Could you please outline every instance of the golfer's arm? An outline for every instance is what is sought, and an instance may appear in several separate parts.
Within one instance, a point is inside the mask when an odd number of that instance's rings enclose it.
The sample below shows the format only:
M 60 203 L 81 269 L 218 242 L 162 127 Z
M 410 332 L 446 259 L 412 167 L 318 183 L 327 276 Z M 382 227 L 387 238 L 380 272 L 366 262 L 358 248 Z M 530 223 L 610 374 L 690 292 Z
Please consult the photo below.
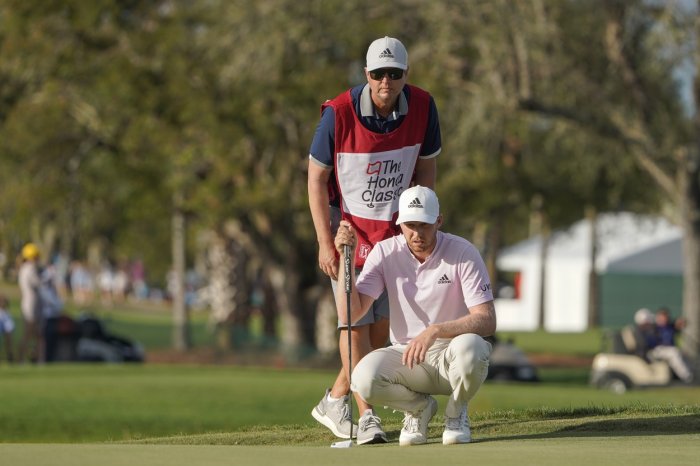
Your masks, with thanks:
M 436 338 L 453 338 L 461 334 L 472 333 L 485 337 L 493 335 L 496 330 L 496 315 L 493 301 L 489 301 L 469 308 L 469 314 L 459 319 L 438 324 L 433 324 L 430 326 L 435 333 Z
M 351 322 L 353 324 L 366 314 L 375 299 L 365 294 L 358 293 L 355 285 L 356 281 L 354 267 L 351 267 L 351 302 L 350 306 Z M 338 280 L 335 295 L 336 307 L 340 324 L 347 324 L 347 294 L 345 288 L 345 267 L 339 267 Z M 344 264 L 344 254 L 341 253 L 340 264 Z
M 327 183 L 330 175 L 331 169 L 318 165 L 309 159 L 308 168 L 308 189 L 309 205 L 314 226 L 316 232 L 317 240 L 320 244 L 324 244 L 333 248 L 333 237 L 331 233 L 330 226 L 329 199 Z

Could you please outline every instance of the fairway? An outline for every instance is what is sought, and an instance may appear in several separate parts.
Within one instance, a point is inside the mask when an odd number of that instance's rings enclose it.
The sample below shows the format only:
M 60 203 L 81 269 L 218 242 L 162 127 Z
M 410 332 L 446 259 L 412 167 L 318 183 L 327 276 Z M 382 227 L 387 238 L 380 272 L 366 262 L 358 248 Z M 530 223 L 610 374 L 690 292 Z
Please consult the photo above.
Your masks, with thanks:
M 92 466 L 107 466 L 128 464 L 157 466 L 190 465 L 285 465 L 326 466 L 332 464 L 360 464 L 364 466 L 394 466 L 438 464 L 526 465 L 581 466 L 620 464 L 659 465 L 696 465 L 700 452 L 700 434 L 629 436 L 623 431 L 616 435 L 568 438 L 503 439 L 449 447 L 437 444 L 414 447 L 399 447 L 395 444 L 358 447 L 340 450 L 327 447 L 285 446 L 252 447 L 246 446 L 208 446 L 83 444 L 79 445 L 55 444 L 20 445 L 14 444 L 0 444 L 0 456 L 5 464 L 21 464 L 29 466 L 57 465 Z

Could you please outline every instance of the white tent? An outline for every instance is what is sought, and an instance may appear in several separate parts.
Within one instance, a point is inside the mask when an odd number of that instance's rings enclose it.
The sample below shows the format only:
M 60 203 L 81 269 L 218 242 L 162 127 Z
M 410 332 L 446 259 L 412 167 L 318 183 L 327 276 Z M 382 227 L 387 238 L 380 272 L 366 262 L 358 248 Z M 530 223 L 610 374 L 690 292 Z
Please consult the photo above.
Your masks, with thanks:
M 681 229 L 660 217 L 644 216 L 627 213 L 610 213 L 599 215 L 597 225 L 597 255 L 595 269 L 599 275 L 609 272 L 658 273 L 682 273 Z M 591 223 L 582 219 L 567 230 L 554 233 L 550 239 L 546 257 L 544 299 L 545 329 L 549 331 L 572 332 L 586 330 L 587 324 L 589 274 L 591 270 Z M 537 328 L 540 303 L 542 269 L 540 268 L 542 241 L 540 237 L 534 237 L 502 250 L 497 260 L 498 270 L 519 273 L 519 296 L 516 300 L 497 297 L 495 301 L 499 331 L 529 331 Z

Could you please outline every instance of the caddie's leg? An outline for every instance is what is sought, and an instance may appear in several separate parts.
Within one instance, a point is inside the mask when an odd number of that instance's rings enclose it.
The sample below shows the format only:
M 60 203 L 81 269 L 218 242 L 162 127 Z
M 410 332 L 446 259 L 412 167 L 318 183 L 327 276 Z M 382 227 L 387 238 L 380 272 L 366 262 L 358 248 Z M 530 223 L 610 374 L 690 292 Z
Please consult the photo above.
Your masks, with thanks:
M 334 396 L 348 393 L 350 388 L 348 380 L 350 371 L 354 369 L 360 360 L 366 356 L 371 351 L 370 340 L 370 325 L 364 325 L 359 327 L 352 327 L 351 335 L 352 351 L 352 369 L 350 366 L 347 336 L 347 330 L 341 330 L 339 342 L 339 346 L 342 364 L 343 366 L 341 375 L 339 374 L 331 391 Z M 355 393 L 355 399 L 357 403 L 358 411 L 361 415 L 367 409 L 371 408 L 366 401 Z

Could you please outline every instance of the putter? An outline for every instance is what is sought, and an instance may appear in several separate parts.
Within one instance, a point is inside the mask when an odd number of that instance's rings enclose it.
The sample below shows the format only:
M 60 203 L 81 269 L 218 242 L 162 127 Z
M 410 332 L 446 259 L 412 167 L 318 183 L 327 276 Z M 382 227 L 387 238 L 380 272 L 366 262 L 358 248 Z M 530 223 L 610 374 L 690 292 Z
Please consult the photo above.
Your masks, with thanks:
M 352 360 L 351 337 L 351 256 L 350 258 L 351 250 L 349 245 L 344 245 L 344 264 L 345 282 L 347 321 L 348 328 L 347 330 L 348 350 L 349 380 L 350 387 L 352 384 Z M 331 445 L 331 448 L 350 448 L 353 444 L 352 438 L 353 432 L 353 400 L 352 387 L 350 389 L 349 399 L 350 421 L 350 439 L 346 441 L 336 442 Z

